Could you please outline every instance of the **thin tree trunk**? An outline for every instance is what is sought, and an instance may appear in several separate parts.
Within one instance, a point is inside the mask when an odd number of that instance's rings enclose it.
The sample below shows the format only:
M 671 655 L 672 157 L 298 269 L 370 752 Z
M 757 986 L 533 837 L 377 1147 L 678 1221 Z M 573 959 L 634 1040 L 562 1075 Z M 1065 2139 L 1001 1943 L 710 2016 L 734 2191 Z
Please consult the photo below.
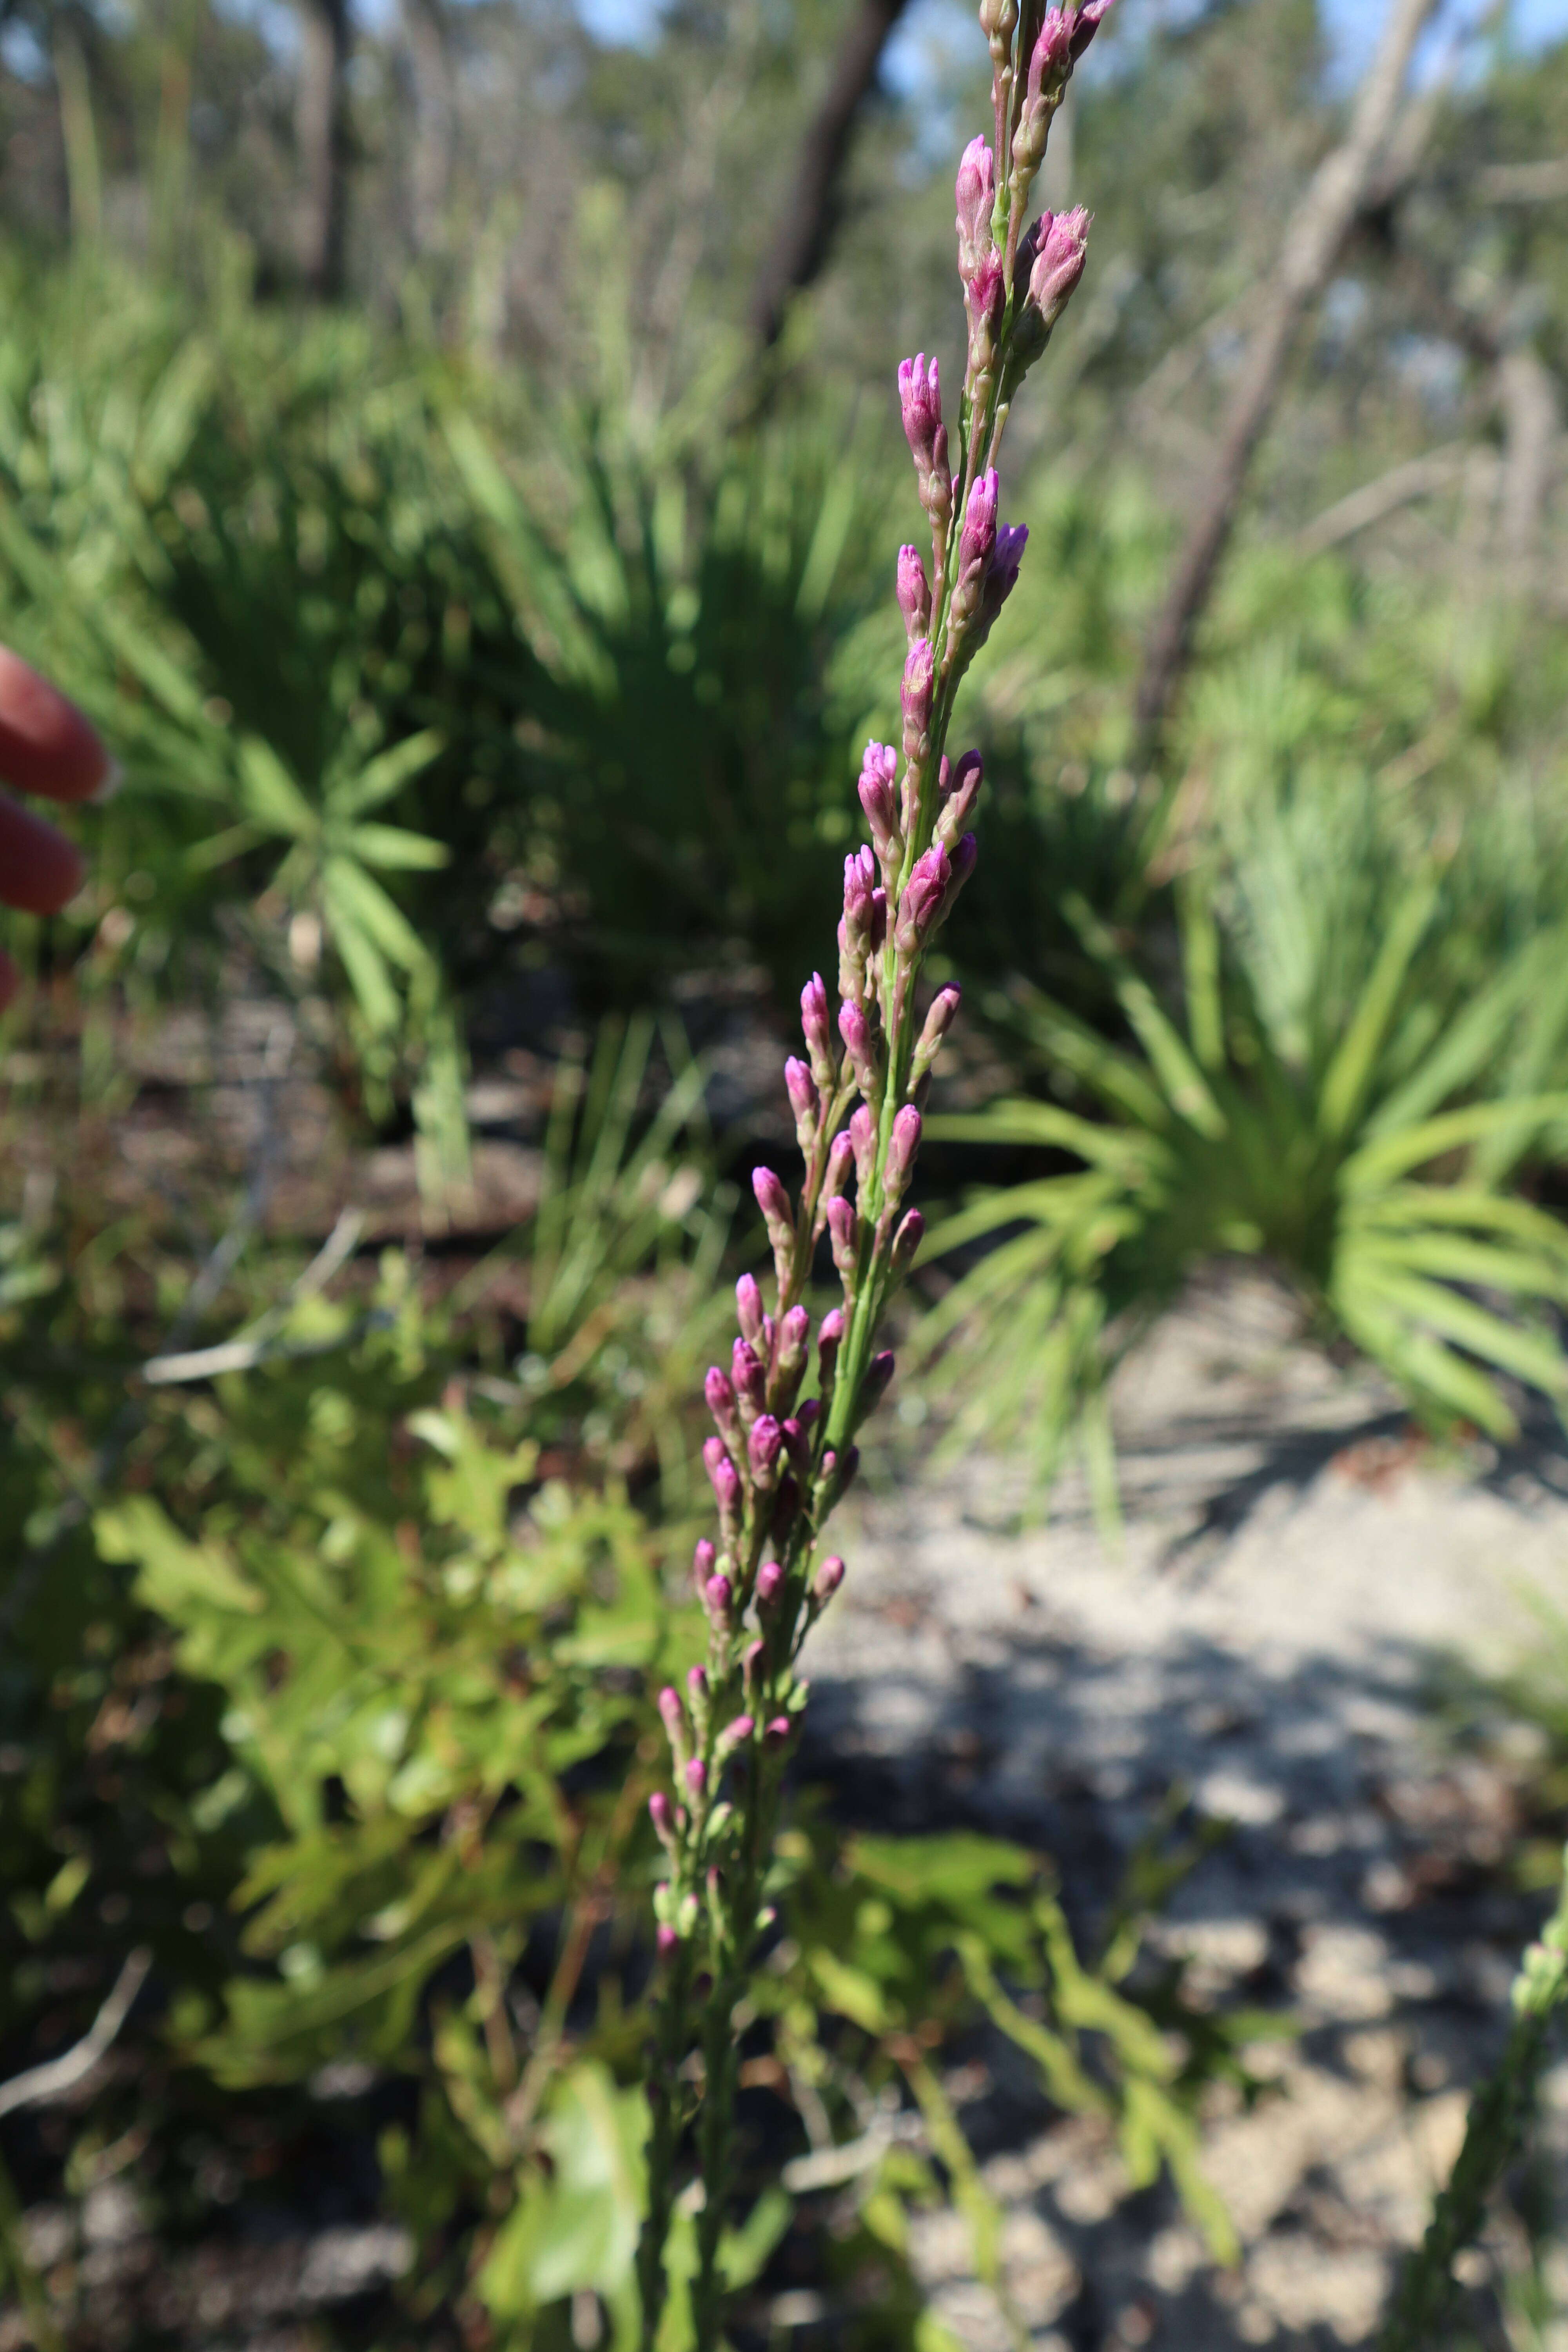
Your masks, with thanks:
M 873 86 L 886 44 L 906 5 L 906 0 L 859 0 L 825 96 L 803 142 L 790 200 L 753 286 L 748 320 L 762 345 L 772 346 L 781 331 L 790 297 L 813 282 L 826 260 L 837 218 L 838 188 L 857 114 Z
M 1522 343 L 1505 352 L 1498 366 L 1498 387 L 1507 440 L 1502 488 L 1501 536 L 1503 556 L 1524 585 L 1533 572 L 1555 461 L 1560 420 L 1556 384 L 1550 372 L 1534 350 Z
M 300 10 L 301 48 L 296 106 L 296 134 L 302 180 L 300 205 L 299 258 L 302 276 L 312 292 L 326 301 L 339 299 L 344 289 L 351 141 L 347 79 L 352 36 L 348 0 L 306 0 Z
M 455 139 L 455 101 L 448 28 L 443 0 L 405 0 L 404 19 L 413 85 L 415 123 L 410 167 L 409 197 L 413 244 L 417 254 L 426 252 L 440 240 L 453 168 Z
M 57 22 L 52 47 L 67 173 L 69 221 L 73 242 L 79 247 L 96 245 L 101 234 L 101 174 L 90 81 L 86 57 L 75 26 L 68 20 Z
M 1293 346 L 1304 315 L 1324 290 L 1347 236 L 1378 179 L 1415 45 L 1436 0 L 1395 0 L 1381 45 L 1359 95 L 1348 138 L 1321 163 L 1289 227 L 1262 320 L 1254 335 L 1223 428 L 1218 459 L 1148 643 L 1136 703 L 1139 741 L 1145 759 L 1155 749 L 1189 661 L 1194 630 L 1206 604 L 1233 530 L 1253 455 L 1277 405 Z

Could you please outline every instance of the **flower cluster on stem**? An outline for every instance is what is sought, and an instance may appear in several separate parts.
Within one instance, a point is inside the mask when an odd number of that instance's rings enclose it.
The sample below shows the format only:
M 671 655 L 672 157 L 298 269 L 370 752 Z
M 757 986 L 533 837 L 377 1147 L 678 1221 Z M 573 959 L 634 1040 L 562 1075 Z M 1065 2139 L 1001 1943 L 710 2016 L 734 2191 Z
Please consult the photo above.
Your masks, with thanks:
M 645 2347 L 652 2352 L 665 2295 L 664 2259 L 696 2074 L 702 2083 L 696 2138 L 703 2186 L 692 2308 L 699 2352 L 713 2352 L 723 2323 L 719 2257 L 735 2083 L 734 2010 L 772 1916 L 766 1901 L 782 1778 L 807 1696 L 796 1666 L 804 1639 L 844 1578 L 841 1559 L 817 1556 L 826 1519 L 857 1475 L 857 1432 L 889 1386 L 894 1360 L 876 1343 L 885 1307 L 919 1252 L 922 1216 L 906 1202 L 921 1139 L 922 1097 L 960 998 L 951 984 L 921 1002 L 923 964 L 975 864 L 980 754 L 948 759 L 945 746 L 957 688 L 1016 582 L 1027 532 L 999 520 L 996 457 L 1013 396 L 1047 342 L 1083 271 L 1089 216 L 1080 209 L 1028 219 L 1029 196 L 1068 79 L 1111 0 L 981 0 L 980 19 L 993 55 L 994 134 L 966 148 L 956 180 L 958 259 L 967 321 L 967 363 L 951 431 L 937 362 L 920 354 L 899 367 L 899 399 L 930 543 L 900 550 L 895 589 L 906 628 L 900 744 L 868 744 L 858 787 L 869 840 L 846 859 L 836 990 L 815 973 L 801 995 L 803 1051 L 784 1067 L 805 1174 L 795 1192 L 766 1167 L 752 1179 L 773 1255 L 772 1305 L 749 1274 L 736 1286 L 737 1331 L 729 1365 L 710 1370 L 704 1393 L 715 1430 L 704 1451 L 716 1506 L 716 1532 L 697 1544 L 692 1574 L 709 1626 L 708 1660 L 660 1696 L 671 1779 L 651 1800 L 652 1822 L 668 1860 L 655 1900 L 662 1977 L 650 2073 L 649 2210 L 639 2254 Z M 825 1238 L 842 1295 L 814 1326 L 805 1293 Z

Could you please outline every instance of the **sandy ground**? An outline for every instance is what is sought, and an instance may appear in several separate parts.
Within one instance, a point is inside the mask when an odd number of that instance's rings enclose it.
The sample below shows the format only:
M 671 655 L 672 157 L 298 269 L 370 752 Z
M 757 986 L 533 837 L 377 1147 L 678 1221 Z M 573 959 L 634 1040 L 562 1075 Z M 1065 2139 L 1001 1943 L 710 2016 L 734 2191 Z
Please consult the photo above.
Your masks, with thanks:
M 1041 2352 L 1369 2345 L 1399 2250 L 1417 2234 L 1461 2133 L 1468 2085 L 1498 2051 L 1511 1968 L 1534 1913 L 1503 1884 L 1515 1813 L 1507 1772 L 1460 1758 L 1436 1735 L 1426 1697 L 1435 1660 L 1456 1654 L 1479 1665 L 1515 1663 L 1531 1639 L 1531 1592 L 1568 1598 L 1568 1460 L 1551 1444 L 1445 1463 L 1412 1439 L 1393 1401 L 1364 1372 L 1350 1378 L 1295 1342 L 1288 1304 L 1263 1281 L 1231 1276 L 1196 1293 L 1123 1370 L 1116 1409 L 1128 1525 L 1119 1550 L 1107 1549 L 1070 1479 L 1043 1528 L 992 1463 L 934 1476 L 922 1469 L 919 1433 L 861 1501 L 846 1546 L 852 1575 L 810 1658 L 815 1750 L 889 1821 L 960 1821 L 1037 1843 L 1060 1861 L 1066 1885 L 1101 1897 L 1173 1782 L 1235 1828 L 1183 1886 L 1158 1933 L 1209 1999 L 1289 2008 L 1302 2032 L 1256 2054 L 1275 2089 L 1248 2115 L 1215 2100 L 1205 2161 L 1246 2242 L 1240 2270 L 1219 2273 L 1165 2191 L 1128 2200 L 1116 2154 L 1099 2127 L 1070 2121 L 1030 2130 L 983 2064 L 953 2082 L 1007 2221 L 1011 2284 Z M 968 2266 L 966 2231 L 946 2216 L 924 2232 L 920 2256 L 948 2325 L 978 2352 L 1009 2340 Z M 1481 2342 L 1568 2346 L 1568 2329 L 1507 2333 L 1488 2282 L 1521 2252 L 1506 2221 L 1474 2264 Z M 1550 2173 L 1568 2143 L 1568 2071 L 1549 2079 L 1542 2137 Z

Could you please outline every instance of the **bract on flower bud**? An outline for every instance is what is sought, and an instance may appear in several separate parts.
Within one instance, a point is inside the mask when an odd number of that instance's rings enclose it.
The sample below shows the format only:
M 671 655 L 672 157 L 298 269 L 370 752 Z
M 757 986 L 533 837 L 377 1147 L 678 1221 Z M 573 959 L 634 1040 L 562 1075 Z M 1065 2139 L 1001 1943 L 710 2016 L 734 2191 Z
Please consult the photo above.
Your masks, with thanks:
M 737 1320 L 743 1335 L 754 1345 L 762 1334 L 764 1318 L 762 1293 L 754 1276 L 748 1273 L 742 1276 L 736 1285 Z
M 897 571 L 897 598 L 905 621 L 907 635 L 910 641 L 926 635 L 931 614 L 931 590 L 923 561 L 915 546 L 906 544 L 900 550 Z
M 1091 215 L 1081 206 L 1051 217 L 1047 227 L 1043 215 L 1038 245 L 1028 273 L 1028 301 L 1047 332 L 1055 325 L 1083 273 Z
M 808 1156 L 815 1139 L 820 1111 L 818 1090 L 806 1064 L 794 1056 L 787 1058 L 784 1066 L 785 1083 L 795 1121 L 797 1139 L 804 1156 Z
M 1005 302 L 1005 287 L 1002 257 L 994 249 L 984 254 L 965 286 L 964 297 L 969 323 L 969 352 L 972 367 L 976 373 L 991 371 L 995 358 L 995 341 Z
M 1081 58 L 1110 8 L 1113 0 L 1082 0 L 1075 13 L 1071 39 L 1071 58 L 1075 64 Z
M 738 1337 L 732 1346 L 731 1376 L 741 1420 L 748 1426 L 763 1408 L 766 1399 L 766 1379 L 763 1367 L 756 1352 L 746 1339 Z
M 868 742 L 858 784 L 858 796 L 869 829 L 876 856 L 884 874 L 896 873 L 902 857 L 903 843 L 899 828 L 898 800 L 895 785 L 898 760 L 893 747 Z
M 752 1476 L 760 1487 L 771 1487 L 776 1475 L 783 1442 L 783 1433 L 780 1423 L 773 1415 L 763 1413 L 753 1425 L 748 1440 L 748 1456 Z
M 931 1003 L 914 1053 L 911 1069 L 911 1085 L 919 1085 L 929 1073 L 936 1058 L 942 1042 L 955 1019 L 961 1000 L 961 991 L 957 983 L 948 983 L 939 990 Z
M 824 1181 L 824 1197 L 828 1198 L 842 1192 L 854 1157 L 853 1138 L 847 1129 L 836 1135 L 830 1147 Z
M 900 902 L 894 943 L 900 952 L 908 954 L 919 951 L 934 933 L 951 878 L 951 858 L 940 843 L 934 843 L 917 862 L 906 884 Z
M 854 1280 L 858 1270 L 858 1223 L 852 1203 L 841 1195 L 829 1201 L 827 1206 L 827 1224 L 835 1265 L 847 1286 Z
M 833 1597 L 843 1582 L 846 1571 L 844 1559 L 837 1555 L 825 1559 L 817 1569 L 813 1584 L 814 1595 L 819 1605 L 823 1605 Z
M 858 1181 L 862 1198 L 866 1195 L 874 1177 L 877 1138 L 876 1121 L 868 1107 L 862 1102 L 852 1115 L 849 1131 L 854 1150 Z
M 785 1571 L 782 1563 L 774 1559 L 763 1563 L 758 1570 L 754 1589 L 758 1608 L 770 1609 L 778 1598 L 784 1582 Z
M 906 1104 L 898 1112 L 893 1122 L 885 1170 L 886 1194 L 894 1205 L 907 1188 L 920 1144 L 922 1124 L 921 1113 L 913 1104 Z
M 821 975 L 815 972 L 802 992 L 801 1003 L 803 1031 L 812 1074 L 819 1087 L 830 1094 L 837 1083 L 837 1059 L 833 1045 L 828 993 Z
M 865 1095 L 874 1097 L 879 1089 L 879 1073 L 874 1040 L 868 1021 L 859 1006 L 850 1002 L 842 1002 L 839 1008 L 838 1027 L 857 1082 Z
M 811 1398 L 803 1402 L 799 1407 L 796 1418 L 802 1430 L 808 1433 L 821 1414 L 821 1403 L 818 1398 Z
M 706 1786 L 707 1777 L 706 1766 L 700 1758 L 691 1758 L 684 1768 L 683 1777 L 689 1791 L 694 1796 L 701 1794 Z
M 894 1234 L 889 1255 L 890 1267 L 894 1277 L 901 1279 L 909 1271 L 918 1253 L 924 1231 L 925 1221 L 919 1208 L 911 1208 L 905 1214 Z
M 903 720 L 902 743 L 906 758 L 913 764 L 925 761 L 930 751 L 930 727 L 935 683 L 934 652 L 929 640 L 921 636 L 909 648 L 900 689 Z
M 964 150 L 956 179 L 957 226 L 960 275 L 967 283 L 977 268 L 984 255 L 991 250 L 991 221 L 995 200 L 995 168 L 989 142 L 978 135 Z
M 982 754 L 975 749 L 964 753 L 952 771 L 944 760 L 941 773 L 942 802 L 934 837 L 951 853 L 953 844 L 966 828 L 977 802 L 983 779 Z
M 1026 79 L 1026 100 L 1035 100 L 1066 76 L 1072 62 L 1072 12 L 1054 5 L 1047 10 L 1031 52 Z
M 716 1624 L 722 1625 L 730 1616 L 733 1596 L 733 1589 L 730 1578 L 719 1573 L 710 1580 L 703 1593 L 704 1604 L 710 1618 Z

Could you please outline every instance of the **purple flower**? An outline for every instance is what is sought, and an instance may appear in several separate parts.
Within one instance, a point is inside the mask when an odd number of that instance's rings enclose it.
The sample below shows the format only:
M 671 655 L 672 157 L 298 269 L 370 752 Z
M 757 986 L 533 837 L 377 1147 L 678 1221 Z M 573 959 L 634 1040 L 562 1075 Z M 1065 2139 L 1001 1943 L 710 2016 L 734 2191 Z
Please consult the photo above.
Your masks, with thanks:
M 694 1710 L 706 1705 L 709 1688 L 708 1677 L 705 1668 L 699 1664 L 693 1664 L 688 1671 L 688 1686 Z
M 957 227 L 960 274 L 966 283 L 973 278 L 984 255 L 991 249 L 991 225 L 995 198 L 994 163 L 989 142 L 979 135 L 965 148 L 956 180 Z
M 994 356 L 994 341 L 1006 299 L 1002 257 L 993 249 L 984 254 L 965 286 L 965 304 L 970 322 L 970 352 L 975 370 L 990 368 Z
M 939 368 L 934 357 L 928 366 L 923 353 L 901 362 L 898 373 L 902 422 L 915 464 L 921 499 L 933 524 L 944 525 L 951 511 L 952 482 L 948 461 L 947 435 L 942 417 Z
M 844 860 L 844 909 L 840 942 L 846 953 L 854 959 L 860 959 L 872 950 L 872 937 L 876 923 L 876 910 L 873 901 L 878 886 L 878 864 L 872 849 L 865 845 Z
M 904 545 L 900 551 L 897 571 L 897 598 L 905 621 L 907 635 L 911 641 L 926 634 L 931 614 L 931 592 L 924 564 L 918 550 L 913 545 Z
M 972 750 L 962 756 L 955 769 L 950 771 L 944 760 L 941 774 L 942 803 L 934 836 L 951 853 L 953 844 L 966 827 L 976 804 L 983 779 L 982 760 L 978 751 Z
M 783 1256 L 786 1262 L 794 1240 L 794 1213 L 787 1192 L 775 1171 L 763 1165 L 753 1170 L 752 1183 L 753 1193 L 763 1215 L 776 1262 Z
M 1037 228 L 1037 243 L 1028 271 L 1028 300 L 1047 331 L 1055 325 L 1083 273 L 1090 216 L 1082 206 L 1054 215 L 1043 215 Z
M 1060 80 L 1069 69 L 1072 62 L 1072 18 L 1063 8 L 1054 6 L 1047 11 L 1030 56 L 1026 84 L 1027 100 L 1037 100 L 1043 89 Z
M 720 1515 L 721 1529 L 727 1542 L 732 1541 L 739 1531 L 742 1490 L 740 1475 L 734 1462 L 720 1438 L 707 1440 L 703 1448 L 704 1463 L 713 1487 Z

